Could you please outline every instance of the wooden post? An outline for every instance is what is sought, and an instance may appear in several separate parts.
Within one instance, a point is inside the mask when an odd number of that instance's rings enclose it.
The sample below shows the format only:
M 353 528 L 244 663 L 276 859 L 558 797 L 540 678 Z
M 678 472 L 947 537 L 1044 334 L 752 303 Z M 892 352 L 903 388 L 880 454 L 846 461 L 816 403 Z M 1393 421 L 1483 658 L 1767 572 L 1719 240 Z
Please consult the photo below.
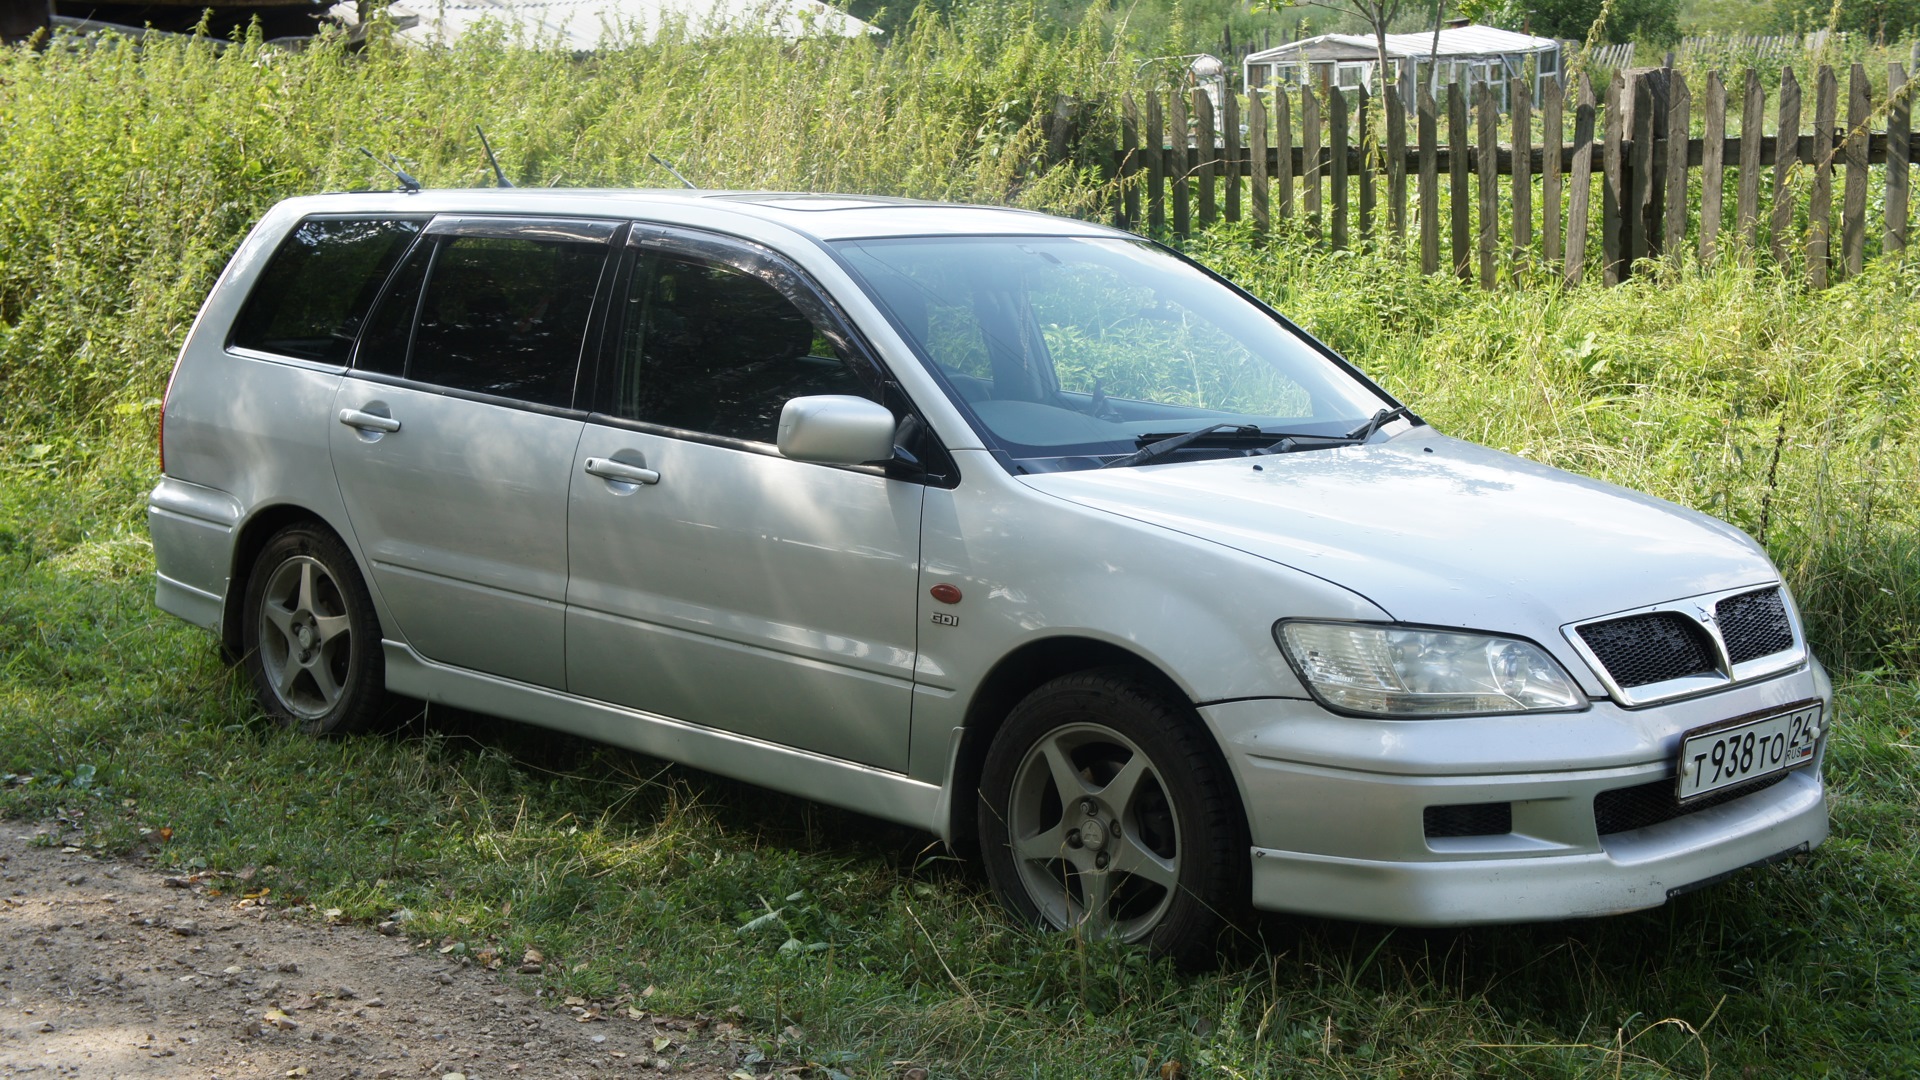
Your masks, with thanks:
M 1541 206 L 1542 214 L 1543 263 L 1550 270 L 1561 265 L 1563 256 L 1561 222 L 1562 172 L 1564 145 L 1564 123 L 1563 119 L 1564 91 L 1558 79 L 1548 79 L 1542 97 L 1542 142 L 1543 146 Z
M 1675 69 L 1670 75 L 1669 101 L 1667 115 L 1664 224 L 1662 230 L 1666 252 L 1678 259 L 1684 249 L 1688 212 L 1687 192 L 1688 182 L 1688 158 L 1691 124 L 1691 95 L 1683 73 Z
M 1531 254 L 1533 238 L 1532 203 L 1532 144 L 1531 89 L 1526 79 L 1513 78 L 1509 85 L 1512 133 L 1512 282 L 1518 286 Z
M 1759 228 L 1758 197 L 1765 123 L 1765 102 L 1764 91 L 1756 69 L 1749 68 L 1746 73 L 1741 126 L 1736 226 L 1749 252 L 1757 252 L 1759 248 Z
M 1291 98 L 1287 91 L 1276 84 L 1274 99 L 1274 109 L 1276 130 L 1274 144 L 1278 151 L 1277 176 L 1279 183 L 1279 217 L 1284 220 L 1293 218 L 1295 211 L 1294 178 L 1296 174 L 1291 121 Z
M 1569 286 L 1578 286 L 1584 275 L 1592 181 L 1592 165 L 1596 112 L 1594 95 L 1587 75 L 1583 73 L 1578 77 L 1575 119 L 1573 156 L 1565 258 L 1565 280 Z
M 1463 281 L 1471 281 L 1472 257 L 1469 244 L 1470 206 L 1468 174 L 1470 151 L 1466 94 L 1461 84 L 1456 81 L 1448 84 L 1450 249 L 1455 273 Z
M 1185 96 L 1176 88 L 1168 93 L 1171 157 L 1169 168 L 1172 180 L 1173 210 L 1173 228 L 1176 235 L 1184 239 L 1191 233 L 1190 197 L 1191 193 L 1191 133 Z
M 1783 69 L 1778 108 L 1778 125 L 1776 138 L 1771 215 L 1771 248 L 1776 265 L 1784 269 L 1790 265 L 1791 247 L 1789 241 L 1793 215 L 1792 196 L 1788 181 L 1798 161 L 1800 104 L 1800 91 L 1791 69 Z
M 1329 130 L 1331 177 L 1331 232 L 1332 246 L 1336 249 L 1348 248 L 1348 190 L 1349 170 L 1348 163 L 1349 145 L 1348 108 L 1345 93 L 1336 86 L 1328 89 L 1327 109 Z
M 1358 176 L 1359 196 L 1359 233 L 1363 240 L 1371 237 L 1376 202 L 1375 181 L 1379 151 L 1378 141 L 1374 138 L 1370 124 L 1370 97 L 1364 86 L 1357 91 L 1355 128 L 1358 133 L 1358 146 L 1360 150 L 1360 168 Z
M 1267 121 L 1263 88 L 1253 88 L 1249 94 L 1247 115 L 1251 171 L 1251 207 L 1253 225 L 1257 233 L 1265 233 L 1270 227 Z
M 1698 256 L 1704 265 L 1713 259 L 1721 221 L 1724 182 L 1725 128 L 1727 105 L 1726 87 L 1718 71 L 1709 74 L 1706 93 L 1702 161 L 1702 191 Z
M 1227 221 L 1238 222 L 1242 219 L 1241 178 L 1245 170 L 1241 164 L 1244 158 L 1238 98 L 1229 85 L 1223 94 L 1223 150 L 1224 216 Z
M 1622 76 L 1617 70 L 1609 83 L 1606 97 L 1602 197 L 1603 283 L 1610 286 L 1618 283 L 1623 277 L 1623 217 L 1627 203 L 1625 187 L 1625 111 L 1629 99 Z
M 1895 103 L 1889 111 L 1887 126 L 1887 177 L 1884 207 L 1883 253 L 1899 252 L 1906 246 L 1910 203 L 1909 162 L 1912 156 L 1911 139 L 1911 94 L 1901 94 L 1908 80 L 1908 74 L 1899 63 L 1889 63 L 1888 98 Z
M 1302 212 L 1308 234 L 1317 241 L 1322 235 L 1322 216 L 1320 103 L 1311 85 L 1303 85 L 1301 90 L 1300 117 L 1302 132 Z
M 1813 182 L 1808 211 L 1809 229 L 1807 247 L 1809 284 L 1816 289 L 1827 287 L 1830 276 L 1830 257 L 1834 131 L 1838 113 L 1838 95 L 1837 80 L 1830 65 L 1822 65 L 1817 76 L 1814 127 L 1812 136 Z
M 1478 254 L 1480 286 L 1484 289 L 1493 289 L 1496 283 L 1495 252 L 1499 219 L 1498 204 L 1498 115 L 1497 100 L 1489 83 L 1481 82 L 1477 88 L 1478 144 L 1476 148 L 1478 170 Z
M 1437 157 L 1438 122 L 1436 104 L 1426 83 L 1422 82 L 1416 88 L 1417 102 L 1416 135 L 1418 143 L 1418 184 L 1421 269 L 1424 274 L 1435 274 L 1439 268 L 1439 203 Z
M 1842 214 L 1842 246 L 1844 266 L 1849 277 L 1860 275 L 1864 267 L 1866 230 L 1866 201 L 1870 134 L 1868 128 L 1871 112 L 1870 90 L 1864 64 L 1855 63 L 1851 68 L 1847 115 L 1847 131 L 1844 153 L 1846 168 Z
M 1161 100 L 1157 91 L 1150 90 L 1146 92 L 1147 112 L 1147 137 L 1146 160 L 1148 171 L 1148 195 L 1149 231 L 1155 235 L 1164 235 L 1166 230 L 1165 193 L 1166 153 Z
M 1407 178 L 1406 111 L 1401 96 L 1406 83 L 1398 82 L 1386 88 L 1386 116 L 1387 142 L 1386 161 L 1388 176 L 1389 226 L 1397 242 L 1404 242 L 1406 238 L 1406 221 L 1408 205 Z

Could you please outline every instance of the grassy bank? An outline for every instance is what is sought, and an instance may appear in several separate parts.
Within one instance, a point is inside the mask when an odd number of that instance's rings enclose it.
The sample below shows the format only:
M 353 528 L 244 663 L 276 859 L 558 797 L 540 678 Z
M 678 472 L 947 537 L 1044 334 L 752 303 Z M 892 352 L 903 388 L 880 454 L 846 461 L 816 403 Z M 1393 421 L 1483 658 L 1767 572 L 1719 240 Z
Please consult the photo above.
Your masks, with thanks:
M 1207 1076 L 1890 1076 L 1920 1071 L 1920 963 L 1911 944 L 1920 898 L 1915 709 L 1920 702 L 1920 542 L 1916 542 L 1920 260 L 1889 260 L 1821 295 L 1740 266 L 1649 275 L 1622 289 L 1490 294 L 1408 272 L 1402 261 L 1216 231 L 1190 248 L 1345 352 L 1443 430 L 1717 513 L 1766 539 L 1843 685 L 1829 759 L 1836 835 L 1810 858 L 1748 873 L 1655 911 L 1605 920 L 1454 931 L 1399 931 L 1320 920 L 1266 919 L 1213 975 L 1181 976 L 1122 951 L 1036 937 L 1008 926 L 970 869 L 945 860 L 926 836 L 646 759 L 463 714 L 424 715 L 399 736 L 312 743 L 263 724 L 205 636 L 153 610 L 141 505 L 152 479 L 151 426 L 168 365 L 203 293 L 252 218 L 279 196 L 377 181 L 354 145 L 399 150 L 429 183 L 475 183 L 484 167 L 469 125 L 482 122 L 516 176 L 568 184 L 662 182 L 646 151 L 670 158 L 705 184 L 863 190 L 1073 208 L 1091 191 L 1088 178 L 1027 176 L 1036 105 L 1060 90 L 1097 95 L 1110 75 L 1094 36 L 1051 47 L 983 8 L 952 26 L 925 24 L 884 50 L 866 42 L 669 44 L 584 65 L 488 43 L 441 52 L 210 53 L 183 45 L 48 55 L 0 54 L 0 523 L 0 817 L 61 820 L 74 840 L 184 868 L 253 872 L 246 889 L 372 921 L 405 908 L 414 939 L 514 959 L 533 946 L 550 960 L 536 981 L 555 993 L 611 998 L 655 988 L 649 1008 L 742 1012 L 768 1061 L 886 1077 L 904 1060 L 957 1076 L 1152 1076 L 1169 1059 Z

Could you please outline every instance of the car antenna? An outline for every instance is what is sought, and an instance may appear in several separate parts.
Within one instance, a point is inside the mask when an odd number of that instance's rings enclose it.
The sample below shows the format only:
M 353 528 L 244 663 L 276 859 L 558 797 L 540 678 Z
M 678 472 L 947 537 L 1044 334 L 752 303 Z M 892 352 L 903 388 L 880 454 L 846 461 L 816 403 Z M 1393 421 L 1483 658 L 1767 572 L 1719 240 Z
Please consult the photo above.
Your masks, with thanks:
M 688 189 L 697 189 L 696 185 L 686 179 L 672 164 L 655 154 L 649 152 L 647 156 L 655 163 L 668 171 Z
M 516 186 L 505 177 L 492 148 L 484 132 L 477 123 L 474 127 L 480 139 L 496 178 L 496 186 L 500 188 L 512 188 Z
M 417 192 L 422 189 L 422 183 L 399 167 L 398 158 L 390 156 L 392 163 L 383 162 L 370 151 L 364 147 L 357 147 L 360 152 L 381 167 L 393 174 L 403 190 L 410 193 Z

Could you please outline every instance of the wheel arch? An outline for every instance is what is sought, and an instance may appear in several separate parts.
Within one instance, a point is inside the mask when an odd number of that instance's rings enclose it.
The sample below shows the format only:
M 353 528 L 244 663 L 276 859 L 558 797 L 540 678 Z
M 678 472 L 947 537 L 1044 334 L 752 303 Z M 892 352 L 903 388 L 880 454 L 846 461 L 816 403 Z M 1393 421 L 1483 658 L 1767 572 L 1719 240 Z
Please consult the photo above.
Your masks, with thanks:
M 947 827 L 950 847 L 968 858 L 976 855 L 978 839 L 974 812 L 983 763 L 994 737 L 1015 705 L 1043 684 L 1061 676 L 1101 668 L 1123 668 L 1132 672 L 1145 684 L 1176 703 L 1194 704 L 1178 682 L 1147 658 L 1122 646 L 1088 637 L 1053 636 L 1024 644 L 997 662 L 980 683 L 965 712 L 961 740 L 951 769 Z
M 232 559 L 222 616 L 220 641 L 229 658 L 239 658 L 244 652 L 243 631 L 246 583 L 255 561 L 270 539 L 287 527 L 298 524 L 311 524 L 330 532 L 351 554 L 354 550 L 343 534 L 321 515 L 306 507 L 290 503 L 278 503 L 257 508 L 240 527 L 232 551 Z M 364 569 L 356 565 L 355 569 L 365 579 Z

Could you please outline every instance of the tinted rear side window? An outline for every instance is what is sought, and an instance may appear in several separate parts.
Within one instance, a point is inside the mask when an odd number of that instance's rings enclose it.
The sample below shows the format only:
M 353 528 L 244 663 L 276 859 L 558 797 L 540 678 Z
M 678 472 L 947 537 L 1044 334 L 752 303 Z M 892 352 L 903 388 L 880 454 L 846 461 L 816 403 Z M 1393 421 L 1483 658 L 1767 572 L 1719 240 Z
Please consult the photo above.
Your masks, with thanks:
M 593 298 L 606 257 L 605 245 L 504 238 L 461 236 L 442 239 L 420 306 L 405 376 L 410 379 L 548 405 L 569 406 Z
M 299 224 L 273 255 L 236 320 L 230 342 L 235 346 L 303 359 L 345 364 L 356 335 L 384 280 L 424 223 L 417 219 L 314 218 Z

